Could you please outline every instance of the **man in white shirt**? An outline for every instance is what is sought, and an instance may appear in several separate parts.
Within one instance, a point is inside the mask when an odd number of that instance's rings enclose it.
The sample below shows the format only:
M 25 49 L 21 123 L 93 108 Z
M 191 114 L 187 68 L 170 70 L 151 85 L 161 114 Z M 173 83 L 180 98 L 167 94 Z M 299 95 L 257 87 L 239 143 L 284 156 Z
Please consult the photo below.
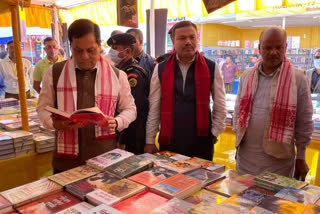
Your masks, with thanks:
M 15 58 L 14 47 L 13 41 L 9 41 L 7 44 L 7 48 L 8 56 L 2 60 L 0 62 L 0 71 L 2 75 L 5 82 L 6 86 L 5 98 L 14 98 L 19 99 L 19 89 L 17 73 Z M 32 64 L 29 60 L 22 58 L 23 66 L 25 77 L 25 86 L 27 97 L 27 98 L 31 98 L 30 92 L 30 88 L 33 78 L 33 68 Z
M 171 38 L 174 45 L 175 51 L 169 59 L 159 64 L 155 67 L 151 81 L 149 100 L 149 113 L 147 123 L 145 152 L 154 152 L 156 149 L 154 142 L 155 137 L 161 123 L 160 137 L 159 138 L 160 150 L 168 150 L 192 157 L 194 156 L 209 160 L 213 159 L 214 145 L 218 135 L 225 130 L 225 120 L 226 116 L 224 84 L 218 64 L 202 56 L 197 49 L 197 29 L 196 25 L 189 21 L 183 21 L 174 25 L 171 31 Z M 209 109 L 210 95 L 215 103 L 210 111 L 210 107 Z

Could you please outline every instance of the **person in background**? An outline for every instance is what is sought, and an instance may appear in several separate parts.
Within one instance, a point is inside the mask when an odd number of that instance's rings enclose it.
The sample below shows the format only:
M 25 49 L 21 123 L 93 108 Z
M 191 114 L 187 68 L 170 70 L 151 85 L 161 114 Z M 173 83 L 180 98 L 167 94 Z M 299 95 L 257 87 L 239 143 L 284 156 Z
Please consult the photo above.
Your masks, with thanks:
M 259 52 L 262 58 L 261 62 L 253 68 L 249 68 L 241 75 L 240 84 L 236 101 L 233 126 L 236 133 L 236 143 L 237 153 L 236 157 L 237 165 L 237 172 L 241 174 L 248 174 L 257 175 L 265 171 L 268 171 L 289 177 L 293 176 L 297 179 L 304 180 L 309 170 L 305 160 L 305 154 L 307 145 L 311 142 L 311 137 L 313 130 L 313 121 L 312 119 L 313 111 L 309 86 L 306 73 L 294 67 L 286 57 L 287 42 L 287 36 L 285 30 L 277 27 L 270 27 L 261 33 L 259 41 Z
M 154 62 L 154 66 L 155 65 L 167 60 L 172 54 L 173 53 L 165 53 L 165 54 L 158 56 Z
M 7 55 L 7 54 L 6 50 L 2 50 L 1 52 L 0 50 L 0 59 L 4 59 Z
M 7 43 L 7 50 L 8 56 L 2 60 L 0 62 L 0 71 L 1 73 L 6 86 L 5 98 L 14 98 L 19 99 L 19 90 L 17 73 L 15 57 L 14 46 L 13 42 L 12 40 Z M 22 58 L 23 69 L 25 81 L 25 86 L 26 94 L 27 98 L 31 98 L 31 95 L 30 90 L 32 85 L 33 75 L 33 68 L 32 64 L 29 60 Z
M 226 93 L 233 93 L 233 89 L 235 78 L 237 74 L 238 70 L 237 69 L 237 65 L 233 63 L 231 57 L 229 56 L 227 56 L 224 64 L 223 64 L 221 69 L 222 71 L 223 76 L 226 89 Z
M 46 53 L 46 58 L 39 61 L 36 65 L 34 69 L 33 78 L 33 87 L 39 94 L 41 90 L 41 84 L 44 74 L 48 71 L 49 67 L 58 62 L 64 61 L 63 60 L 63 58 L 59 57 L 59 47 L 57 41 L 51 37 L 48 37 L 44 39 L 44 49 Z
M 135 154 L 140 154 L 144 153 L 145 139 L 146 126 L 146 122 L 147 118 L 149 105 L 148 101 L 149 89 L 149 84 L 148 75 L 144 69 L 139 66 L 137 61 L 133 58 L 133 54 L 134 46 L 136 42 L 136 38 L 130 34 L 126 33 L 115 35 L 108 39 L 107 43 L 111 48 L 109 52 L 110 59 L 114 62 L 116 67 L 124 71 L 127 75 L 128 79 L 131 89 L 131 93 L 134 98 L 137 111 L 137 119 L 129 125 L 129 127 L 120 133 L 119 144 L 125 146 L 126 150 Z
M 259 56 L 255 55 L 251 57 L 250 62 L 248 65 L 248 68 L 254 67 L 257 62 L 258 58 L 258 57 Z
M 65 52 L 63 48 L 59 48 L 58 54 L 59 58 L 65 59 Z
M 219 134 L 224 131 L 225 127 L 226 112 L 224 83 L 218 65 L 212 61 L 200 55 L 197 49 L 197 28 L 195 24 L 189 21 L 182 21 L 177 23 L 172 27 L 171 38 L 174 45 L 175 51 L 166 61 L 156 65 L 151 81 L 149 100 L 149 111 L 147 123 L 146 140 L 145 152 L 151 153 L 158 150 L 155 146 L 155 138 L 160 126 L 161 127 L 159 139 L 160 150 L 163 151 L 167 150 L 188 156 L 206 159 L 211 161 L 213 157 L 215 143 Z M 212 97 L 214 103 L 210 111 L 210 97 Z
M 311 93 L 320 93 L 320 49 L 316 49 L 314 55 L 314 68 L 308 70 L 307 73 L 308 78 L 310 87 Z
M 153 72 L 155 58 L 144 52 L 143 47 L 143 34 L 141 30 L 134 28 L 130 29 L 127 32 L 136 38 L 136 44 L 135 42 L 133 57 L 137 60 L 139 65 L 148 73 L 148 77 L 150 80 Z
M 110 37 L 111 37 L 118 34 L 122 34 L 123 32 L 119 30 L 114 30 L 113 32 L 112 30 Z
M 43 87 L 40 93 L 37 109 L 39 118 L 45 127 L 51 129 L 55 129 L 57 134 L 56 140 L 57 148 L 53 155 L 53 165 L 54 173 L 56 173 L 80 166 L 85 164 L 87 160 L 116 148 L 117 144 L 114 135 L 115 131 L 121 131 L 129 126 L 130 123 L 136 119 L 136 109 L 126 74 L 122 71 L 116 70 L 100 55 L 101 47 L 100 27 L 87 19 L 80 19 L 73 22 L 68 29 L 68 37 L 70 44 L 72 53 L 72 57 L 65 61 L 53 65 L 46 73 L 43 80 Z M 45 110 L 46 106 L 54 107 L 62 111 L 71 112 L 80 109 L 94 107 L 98 107 L 106 116 L 105 121 L 105 125 L 98 126 L 90 124 L 84 127 L 80 124 L 59 118 L 51 116 L 51 113 Z M 115 115 L 117 109 L 117 115 Z

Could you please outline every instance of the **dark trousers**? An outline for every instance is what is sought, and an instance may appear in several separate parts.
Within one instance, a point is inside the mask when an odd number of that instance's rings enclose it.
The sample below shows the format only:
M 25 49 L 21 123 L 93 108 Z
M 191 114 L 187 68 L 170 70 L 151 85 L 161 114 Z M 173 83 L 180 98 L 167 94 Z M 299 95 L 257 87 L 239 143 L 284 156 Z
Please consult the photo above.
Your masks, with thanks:
M 6 92 L 5 93 L 5 98 L 14 98 L 19 100 L 19 94 L 14 94 Z M 26 93 L 26 95 L 27 99 L 31 98 L 30 90 L 29 89 Z

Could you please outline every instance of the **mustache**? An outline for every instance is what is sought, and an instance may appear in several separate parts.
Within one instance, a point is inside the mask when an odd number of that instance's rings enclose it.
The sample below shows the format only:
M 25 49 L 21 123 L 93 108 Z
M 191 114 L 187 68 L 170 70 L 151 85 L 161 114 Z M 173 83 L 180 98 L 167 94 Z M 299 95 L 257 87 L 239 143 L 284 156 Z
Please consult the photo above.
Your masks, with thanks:
M 186 45 L 182 48 L 184 49 L 191 48 L 195 48 L 191 45 Z

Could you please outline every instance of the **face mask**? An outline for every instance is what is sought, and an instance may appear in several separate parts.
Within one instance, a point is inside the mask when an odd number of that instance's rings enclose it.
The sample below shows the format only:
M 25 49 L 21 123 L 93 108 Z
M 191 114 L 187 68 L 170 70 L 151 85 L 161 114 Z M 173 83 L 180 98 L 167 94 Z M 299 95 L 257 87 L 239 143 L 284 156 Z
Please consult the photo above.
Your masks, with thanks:
M 120 52 L 111 48 L 112 49 L 110 49 L 108 54 L 110 58 L 115 64 L 116 65 L 117 65 L 124 59 L 119 57 L 119 55 L 118 57 L 119 53 L 124 52 L 122 51 Z
M 320 69 L 320 59 L 314 59 L 314 65 L 316 69 Z

